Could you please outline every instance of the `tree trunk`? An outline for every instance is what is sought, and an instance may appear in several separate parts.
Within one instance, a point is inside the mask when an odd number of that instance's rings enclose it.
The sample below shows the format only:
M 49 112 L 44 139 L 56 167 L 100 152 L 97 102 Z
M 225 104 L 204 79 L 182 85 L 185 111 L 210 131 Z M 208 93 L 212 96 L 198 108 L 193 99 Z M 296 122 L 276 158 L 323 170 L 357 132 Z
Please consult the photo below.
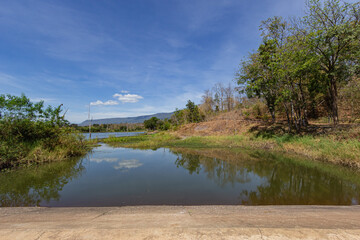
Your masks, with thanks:
M 286 105 L 286 103 L 284 103 L 285 112 L 286 112 L 287 119 L 289 130 L 290 133 L 292 129 L 291 122 L 289 114 L 289 111 Z
M 268 106 L 268 109 L 270 114 L 272 118 L 272 123 L 274 123 L 276 119 L 275 112 L 275 108 L 272 106 Z
M 329 97 L 330 99 L 331 117 L 332 115 L 334 125 L 337 125 L 339 121 L 338 115 L 338 111 L 337 98 L 338 98 L 336 81 L 334 77 L 330 75 Z

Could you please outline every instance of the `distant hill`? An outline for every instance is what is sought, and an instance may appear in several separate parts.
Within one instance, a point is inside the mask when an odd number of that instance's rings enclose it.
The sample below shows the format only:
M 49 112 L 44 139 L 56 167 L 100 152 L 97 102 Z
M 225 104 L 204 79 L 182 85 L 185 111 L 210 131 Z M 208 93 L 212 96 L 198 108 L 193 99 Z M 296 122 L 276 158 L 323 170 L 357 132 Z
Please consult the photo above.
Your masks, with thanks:
M 135 117 L 119 118 L 118 118 L 96 119 L 92 120 L 91 124 L 112 124 L 131 123 L 143 123 L 144 121 L 149 119 L 153 117 L 156 117 L 160 119 L 170 118 L 173 113 L 174 112 L 170 113 L 159 113 L 151 115 L 147 115 Z M 90 122 L 91 121 L 87 120 L 79 124 L 79 126 L 88 126 Z

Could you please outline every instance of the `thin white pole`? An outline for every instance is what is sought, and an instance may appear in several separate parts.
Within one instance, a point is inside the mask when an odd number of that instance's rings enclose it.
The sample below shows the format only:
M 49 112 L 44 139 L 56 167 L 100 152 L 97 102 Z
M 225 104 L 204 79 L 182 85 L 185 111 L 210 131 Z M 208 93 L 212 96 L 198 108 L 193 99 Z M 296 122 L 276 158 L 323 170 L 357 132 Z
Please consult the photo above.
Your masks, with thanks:
M 90 113 L 90 109 L 91 103 L 89 103 L 88 119 L 89 121 L 89 138 L 91 141 L 91 124 Z

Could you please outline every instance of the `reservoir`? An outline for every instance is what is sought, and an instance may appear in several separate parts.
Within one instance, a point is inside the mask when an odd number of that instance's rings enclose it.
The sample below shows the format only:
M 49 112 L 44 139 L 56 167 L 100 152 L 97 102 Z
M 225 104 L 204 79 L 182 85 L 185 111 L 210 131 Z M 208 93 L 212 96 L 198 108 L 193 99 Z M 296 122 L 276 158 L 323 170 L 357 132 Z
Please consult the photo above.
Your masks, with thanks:
M 164 148 L 143 150 L 123 148 L 114 148 L 103 143 L 85 157 L 61 162 L 29 167 L 8 172 L 0 173 L 0 207 L 17 206 L 41 206 L 56 207 L 162 205 L 315 205 L 355 205 L 360 203 L 360 177 L 358 173 L 336 166 L 310 162 L 303 160 L 263 152 L 238 149 L 170 149 Z

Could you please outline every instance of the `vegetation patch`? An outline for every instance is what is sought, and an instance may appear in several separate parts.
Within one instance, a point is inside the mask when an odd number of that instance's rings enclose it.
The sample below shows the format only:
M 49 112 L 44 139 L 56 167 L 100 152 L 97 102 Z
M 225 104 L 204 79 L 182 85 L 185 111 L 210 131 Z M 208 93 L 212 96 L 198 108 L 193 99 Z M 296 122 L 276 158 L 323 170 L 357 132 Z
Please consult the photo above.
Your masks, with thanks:
M 9 95 L 0 95 L 0 169 L 11 168 L 21 165 L 37 164 L 45 162 L 58 161 L 85 154 L 90 149 L 89 145 L 85 142 L 83 136 L 74 131 L 68 127 L 68 123 L 61 114 L 62 110 L 61 105 L 55 108 L 49 106 L 45 108 L 43 102 L 33 103 L 24 95 L 20 97 Z

